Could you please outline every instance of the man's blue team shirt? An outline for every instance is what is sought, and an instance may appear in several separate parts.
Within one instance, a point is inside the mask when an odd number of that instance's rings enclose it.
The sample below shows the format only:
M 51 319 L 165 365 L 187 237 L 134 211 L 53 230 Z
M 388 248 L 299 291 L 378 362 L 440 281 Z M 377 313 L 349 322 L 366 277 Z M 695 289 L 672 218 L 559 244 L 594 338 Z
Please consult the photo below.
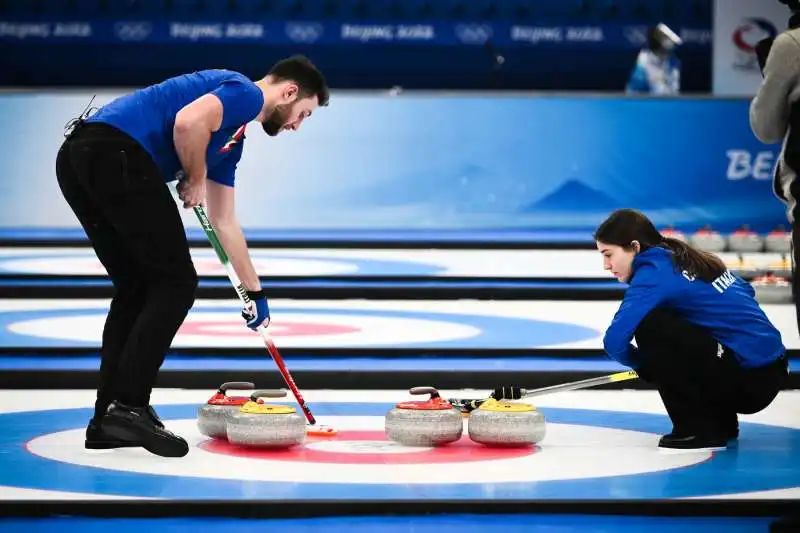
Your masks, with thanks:
M 633 275 L 622 302 L 604 337 L 604 349 L 609 356 L 620 363 L 635 369 L 640 359 L 637 349 L 631 343 L 638 325 L 650 311 L 659 306 L 665 306 L 677 312 L 689 322 L 705 329 L 721 344 L 732 350 L 742 367 L 760 367 L 777 359 L 785 352 L 780 333 L 770 322 L 754 297 L 754 290 L 750 284 L 728 272 L 713 282 L 709 283 L 684 274 L 674 265 L 671 252 L 661 247 L 653 247 L 637 255 L 633 262 Z
M 240 73 L 227 70 L 205 70 L 168 79 L 161 83 L 144 88 L 116 99 L 98 110 L 86 121 L 107 123 L 126 133 L 139 142 L 152 157 L 167 182 L 175 180 L 177 174 L 182 168 L 173 142 L 173 129 L 177 113 L 185 106 L 207 93 L 215 94 L 223 104 L 223 114 L 221 127 L 211 135 L 206 158 L 209 179 L 233 187 L 236 167 L 242 155 L 245 126 L 259 114 L 264 104 L 263 94 L 257 85 Z

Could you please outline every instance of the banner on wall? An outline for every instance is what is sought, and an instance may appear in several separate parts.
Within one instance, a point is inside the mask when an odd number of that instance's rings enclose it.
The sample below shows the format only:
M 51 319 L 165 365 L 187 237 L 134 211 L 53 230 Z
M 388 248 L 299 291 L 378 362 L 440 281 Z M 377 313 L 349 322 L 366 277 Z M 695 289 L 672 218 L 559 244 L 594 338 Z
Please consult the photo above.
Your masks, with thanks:
M 714 4 L 713 37 L 713 94 L 724 96 L 741 96 L 752 97 L 756 92 L 762 79 L 755 51 L 755 45 L 762 39 L 775 36 L 786 28 L 790 13 L 788 7 L 775 0 L 717 0 Z
M 299 131 L 268 137 L 257 127 L 249 127 L 236 177 L 237 216 L 247 230 L 510 230 L 560 229 L 591 231 L 615 208 L 631 207 L 643 210 L 659 225 L 672 225 L 691 232 L 709 223 L 723 232 L 748 224 L 761 232 L 786 223 L 785 211 L 771 191 L 771 178 L 779 146 L 763 146 L 750 132 L 746 99 L 650 99 L 479 95 L 351 94 L 333 93 L 329 106 L 316 112 Z M 0 114 L 4 121 L 0 154 L 3 174 L 0 183 L 0 228 L 77 228 L 77 221 L 61 195 L 54 173 L 56 155 L 63 138 L 63 125 L 83 111 L 95 93 L 29 93 L 0 95 Z M 92 105 L 99 106 L 122 93 L 99 91 Z M 182 210 L 188 227 L 196 223 L 190 210 Z
M 480 22 L 470 23 L 450 21 L 396 23 L 338 20 L 316 20 L 216 21 L 124 20 L 103 19 L 87 21 L 65 21 L 0 20 L 0 42 L 19 45 L 41 43 L 137 44 L 222 43 L 226 44 L 247 43 L 282 45 L 300 44 L 309 45 L 403 45 L 480 46 L 490 41 L 497 46 L 525 46 L 571 48 L 578 47 L 639 49 L 646 41 L 646 26 L 615 24 L 516 24 L 504 22 Z M 677 27 L 687 46 L 710 47 L 711 33 L 709 28 Z

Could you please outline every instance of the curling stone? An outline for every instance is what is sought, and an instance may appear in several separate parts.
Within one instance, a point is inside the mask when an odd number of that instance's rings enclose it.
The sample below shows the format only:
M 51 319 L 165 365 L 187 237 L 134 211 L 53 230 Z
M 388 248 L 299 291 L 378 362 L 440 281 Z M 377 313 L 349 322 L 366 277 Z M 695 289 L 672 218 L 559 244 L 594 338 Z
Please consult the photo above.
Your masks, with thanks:
M 209 399 L 206 405 L 201 406 L 198 411 L 197 424 L 200 433 L 211 438 L 223 440 L 227 439 L 226 425 L 228 420 L 249 400 L 249 396 L 229 396 L 225 393 L 229 390 L 251 390 L 255 388 L 254 383 L 242 382 L 228 382 L 221 385 L 216 394 Z
M 706 226 L 691 236 L 690 243 L 694 246 L 701 250 L 712 253 L 719 253 L 725 251 L 727 245 L 727 241 L 720 233 L 714 230 L 710 226 Z
M 426 401 L 409 401 L 399 403 L 386 414 L 385 421 L 385 434 L 391 440 L 407 446 L 434 446 L 447 444 L 459 440 L 463 434 L 464 422 L 461 412 L 448 401 L 441 398 L 437 390 L 432 387 L 416 387 L 409 390 L 412 395 L 431 394 L 430 399 Z
M 786 255 L 782 255 L 769 262 L 765 273 L 770 273 L 779 278 L 785 278 L 788 280 L 792 275 L 792 261 L 790 257 Z
M 305 418 L 296 412 L 295 408 L 283 405 L 274 405 L 258 402 L 259 398 L 278 398 L 286 396 L 286 391 L 256 391 L 250 396 L 250 400 L 241 407 L 238 412 L 233 415 L 227 424 L 227 435 L 230 442 L 243 446 L 265 448 L 288 448 L 303 443 L 306 437 Z
M 732 252 L 743 253 L 757 253 L 763 251 L 765 243 L 763 238 L 755 232 L 751 230 L 745 225 L 731 234 L 728 240 L 729 248 Z
M 754 288 L 756 300 L 761 303 L 788 303 L 793 300 L 791 283 L 787 279 L 770 273 L 756 278 L 750 283 Z
M 661 235 L 664 237 L 679 240 L 684 242 L 688 242 L 685 234 L 679 230 L 675 229 L 670 226 L 660 231 Z
M 764 272 L 761 264 L 760 266 L 754 259 L 753 254 L 745 256 L 738 254 L 729 260 L 724 260 L 724 263 L 731 273 L 738 276 L 746 279 L 750 279 Z
M 792 238 L 791 233 L 787 231 L 783 226 L 780 226 L 769 233 L 765 240 L 765 248 L 767 252 L 785 254 L 791 253 L 792 249 Z
M 546 432 L 546 424 L 544 415 L 529 404 L 489 399 L 470 414 L 468 426 L 468 433 L 472 441 L 491 447 L 519 447 L 537 444 L 544 439 Z

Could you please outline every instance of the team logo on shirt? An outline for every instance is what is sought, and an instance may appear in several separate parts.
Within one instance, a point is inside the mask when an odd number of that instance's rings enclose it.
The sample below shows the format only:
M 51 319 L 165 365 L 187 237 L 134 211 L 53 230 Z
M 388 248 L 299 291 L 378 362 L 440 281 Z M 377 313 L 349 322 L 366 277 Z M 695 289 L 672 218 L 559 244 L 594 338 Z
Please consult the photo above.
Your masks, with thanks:
M 242 125 L 231 135 L 224 145 L 220 148 L 219 153 L 226 153 L 232 150 L 232 149 L 243 137 L 246 129 L 246 125 Z

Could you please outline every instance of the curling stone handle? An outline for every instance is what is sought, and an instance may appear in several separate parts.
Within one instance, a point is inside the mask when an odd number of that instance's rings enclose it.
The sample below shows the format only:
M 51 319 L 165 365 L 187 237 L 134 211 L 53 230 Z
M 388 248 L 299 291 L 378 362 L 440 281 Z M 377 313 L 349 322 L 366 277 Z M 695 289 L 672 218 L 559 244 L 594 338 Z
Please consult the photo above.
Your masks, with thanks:
M 251 390 L 255 388 L 254 383 L 246 382 L 227 382 L 222 384 L 219 388 L 219 393 L 223 394 L 230 390 Z
M 281 398 L 286 397 L 287 394 L 286 391 L 280 390 L 260 390 L 252 393 L 250 397 L 251 401 L 257 401 L 258 398 Z
M 438 390 L 434 387 L 426 386 L 421 387 L 415 387 L 410 389 L 409 392 L 412 395 L 417 395 L 430 394 L 432 399 L 439 398 L 440 396 Z
M 518 386 L 502 386 L 496 388 L 492 394 L 491 397 L 497 400 L 517 400 L 523 398 L 527 394 L 527 390 Z

